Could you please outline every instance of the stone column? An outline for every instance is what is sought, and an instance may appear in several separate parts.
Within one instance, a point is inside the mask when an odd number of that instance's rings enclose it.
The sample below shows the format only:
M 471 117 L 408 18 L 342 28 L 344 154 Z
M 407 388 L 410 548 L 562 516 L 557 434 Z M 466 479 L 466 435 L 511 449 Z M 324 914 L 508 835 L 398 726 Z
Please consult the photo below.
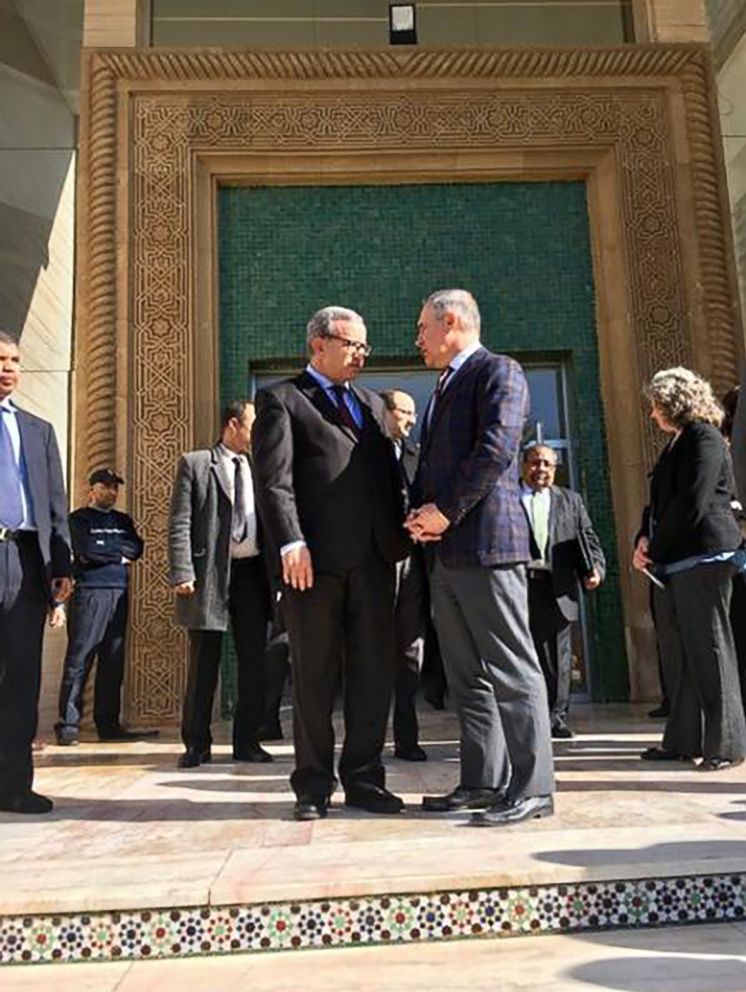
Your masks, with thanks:
M 85 0 L 83 44 L 87 48 L 130 47 L 149 46 L 150 40 L 151 0 Z
M 709 42 L 710 34 L 704 0 L 632 0 L 635 37 L 638 42 Z

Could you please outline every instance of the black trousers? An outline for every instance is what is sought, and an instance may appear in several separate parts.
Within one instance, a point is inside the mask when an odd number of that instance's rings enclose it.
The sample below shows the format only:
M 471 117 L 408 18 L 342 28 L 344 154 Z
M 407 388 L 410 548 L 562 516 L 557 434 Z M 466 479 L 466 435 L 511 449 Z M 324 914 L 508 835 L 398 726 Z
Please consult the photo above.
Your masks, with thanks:
M 48 607 L 48 585 L 36 534 L 30 533 L 17 541 L 0 541 L 0 799 L 7 800 L 25 794 L 31 789 L 33 781 L 32 744 L 37 728 L 44 624 Z
M 408 749 L 418 745 L 419 729 L 416 710 L 416 698 L 423 661 L 424 637 L 427 619 L 427 581 L 423 563 L 418 553 L 396 564 L 395 634 L 396 638 L 396 676 L 394 696 L 393 723 L 394 741 L 397 746 Z
M 233 719 L 233 750 L 237 753 L 256 743 L 258 731 L 263 719 L 266 689 L 264 653 L 270 608 L 268 582 L 262 556 L 232 560 L 229 593 L 229 615 L 237 659 L 238 696 Z M 187 748 L 203 751 L 211 745 L 211 717 L 220 664 L 223 632 L 218 630 L 189 630 L 190 655 L 182 722 L 182 739 Z
M 656 631 L 670 697 L 670 714 L 666 723 L 662 744 L 665 749 L 692 757 L 738 759 L 746 756 L 746 722 L 741 698 L 734 642 L 729 616 L 732 589 L 733 567 L 728 563 L 696 566 L 668 577 L 665 590 L 655 589 L 655 611 Z
M 552 725 L 563 722 L 567 716 L 570 701 L 572 656 L 572 623 L 566 619 L 557 605 L 549 572 L 529 569 L 528 594 L 530 631 L 545 679 Z
M 342 678 L 345 737 L 338 774 L 346 791 L 384 785 L 385 773 L 381 758 L 394 679 L 394 566 L 385 562 L 377 551 L 372 551 L 366 560 L 350 570 L 315 574 L 313 589 L 300 591 L 287 588 L 283 594 L 283 610 L 290 638 L 293 672 L 295 769 L 290 780 L 296 795 L 324 798 L 332 794 L 335 785 L 333 711 L 336 690 Z
M 97 730 L 104 733 L 118 727 L 120 723 L 121 693 L 125 662 L 128 597 L 127 588 L 89 588 L 82 586 L 76 589 L 71 599 L 68 617 L 68 641 L 60 689 L 58 731 L 77 732 L 81 722 L 85 685 L 95 660 L 94 720 Z
M 730 611 L 730 619 L 733 632 L 737 660 L 742 701 L 746 710 L 746 574 L 738 573 L 733 579 L 732 597 Z

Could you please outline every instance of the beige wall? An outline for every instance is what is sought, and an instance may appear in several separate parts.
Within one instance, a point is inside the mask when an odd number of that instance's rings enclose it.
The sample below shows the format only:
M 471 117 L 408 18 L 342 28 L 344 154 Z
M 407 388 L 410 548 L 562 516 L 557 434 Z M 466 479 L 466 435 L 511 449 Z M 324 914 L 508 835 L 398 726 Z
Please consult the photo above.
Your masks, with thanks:
M 718 95 L 725 162 L 728 180 L 728 189 L 732 215 L 736 260 L 739 281 L 741 308 L 746 314 L 746 34 L 743 34 L 718 73 Z

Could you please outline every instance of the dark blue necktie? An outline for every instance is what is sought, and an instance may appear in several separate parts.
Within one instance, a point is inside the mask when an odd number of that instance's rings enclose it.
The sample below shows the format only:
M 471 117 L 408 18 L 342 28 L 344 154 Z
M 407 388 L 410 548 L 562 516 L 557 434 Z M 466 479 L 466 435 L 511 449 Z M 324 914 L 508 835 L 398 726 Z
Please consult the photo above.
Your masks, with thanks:
M 0 524 L 13 529 L 18 528 L 23 521 L 23 505 L 21 495 L 21 480 L 19 467 L 15 459 L 10 435 L 7 423 L 7 418 L 14 415 L 3 409 L 0 413 Z
M 335 384 L 331 388 L 336 400 L 340 422 L 346 427 L 351 430 L 355 437 L 359 439 L 361 431 L 346 401 L 346 389 L 343 385 Z

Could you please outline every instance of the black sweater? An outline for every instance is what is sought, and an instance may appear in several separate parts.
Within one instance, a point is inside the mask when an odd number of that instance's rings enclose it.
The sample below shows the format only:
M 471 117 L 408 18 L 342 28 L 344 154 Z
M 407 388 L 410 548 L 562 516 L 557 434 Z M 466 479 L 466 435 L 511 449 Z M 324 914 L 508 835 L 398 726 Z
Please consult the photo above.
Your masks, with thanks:
M 89 507 L 84 507 L 73 512 L 69 518 L 71 536 L 74 559 L 73 572 L 76 583 L 79 587 L 94 588 L 126 588 L 128 583 L 128 570 L 122 559 L 133 561 L 141 557 L 143 550 L 143 542 L 137 532 L 130 516 L 115 509 L 104 511 Z

